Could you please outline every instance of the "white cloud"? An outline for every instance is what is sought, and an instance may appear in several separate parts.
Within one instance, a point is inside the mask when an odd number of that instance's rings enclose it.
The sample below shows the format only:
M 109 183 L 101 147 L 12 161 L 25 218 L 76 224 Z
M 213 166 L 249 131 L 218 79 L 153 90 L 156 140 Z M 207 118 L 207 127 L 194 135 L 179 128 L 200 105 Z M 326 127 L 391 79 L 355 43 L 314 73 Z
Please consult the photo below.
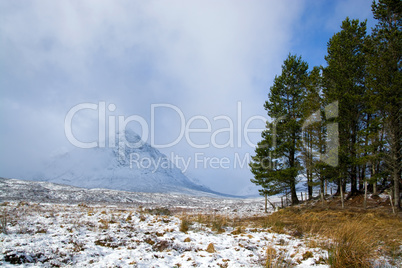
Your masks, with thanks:
M 149 120 L 151 103 L 173 103 L 180 108 L 188 118 L 194 115 L 203 115 L 209 118 L 224 114 L 236 121 L 237 101 L 241 101 L 243 106 L 243 122 L 252 115 L 264 115 L 263 105 L 271 82 L 291 48 L 295 25 L 299 24 L 306 1 L 117 1 L 50 1 L 0 1 L 0 37 L 2 74 L 0 85 L 3 89 L 1 111 L 4 115 L 10 108 L 13 112 L 2 119 L 2 125 L 12 131 L 0 133 L 0 139 L 14 143 L 12 157 L 8 157 L 9 151 L 1 150 L 0 157 L 6 174 L 13 175 L 19 155 L 39 159 L 47 157 L 50 151 L 66 146 L 67 141 L 63 136 L 62 125 L 65 115 L 70 108 L 78 103 L 103 101 L 116 104 L 117 108 L 115 114 L 140 115 Z M 215 189 L 233 191 L 246 184 L 252 175 L 246 170 L 193 170 L 189 173 Z M 177 135 L 176 123 L 171 123 L 173 117 L 167 114 L 158 118 L 158 125 L 164 128 L 163 137 Z M 210 149 L 205 152 L 212 156 L 232 155 L 236 152 L 253 152 L 253 147 L 244 146 L 234 149 Z M 193 155 L 196 151 L 184 142 L 170 149 L 177 154 Z M 22 140 L 29 141 L 29 154 L 28 147 L 18 144 Z M 38 129 L 32 132 L 26 131 L 27 126 Z M 225 125 L 216 123 L 215 129 Z M 35 143 L 45 139 L 48 143 Z M 14 105 L 21 107 L 13 110 Z

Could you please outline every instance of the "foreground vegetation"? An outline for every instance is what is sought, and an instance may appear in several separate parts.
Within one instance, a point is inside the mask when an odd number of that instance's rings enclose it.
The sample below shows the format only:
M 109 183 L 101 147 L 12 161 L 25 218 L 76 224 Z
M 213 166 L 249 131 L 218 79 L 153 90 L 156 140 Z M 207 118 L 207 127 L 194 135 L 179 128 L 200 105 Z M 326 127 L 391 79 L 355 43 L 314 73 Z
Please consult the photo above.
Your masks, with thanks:
M 59 204 L 42 204 L 26 202 L 6 202 L 1 204 L 0 265 L 10 267 L 18 263 L 28 266 L 43 265 L 61 267 L 70 265 L 116 267 L 120 266 L 147 267 L 207 267 L 211 265 L 215 267 L 304 267 L 312 265 L 320 267 L 399 267 L 402 263 L 402 227 L 401 216 L 393 214 L 388 200 L 380 196 L 370 200 L 368 209 L 361 209 L 361 199 L 348 200 L 348 209 L 341 209 L 339 197 L 331 197 L 324 204 L 319 200 L 310 201 L 266 215 L 259 213 L 253 215 L 240 212 L 230 213 L 223 211 L 197 211 L 184 207 L 138 206 L 94 204 L 63 205 Z
M 323 267 L 329 267 L 326 263 L 327 251 L 317 247 L 310 248 L 302 239 L 275 233 L 266 228 L 241 227 L 235 228 L 224 222 L 224 217 L 217 214 L 190 214 L 191 208 L 185 213 L 185 208 L 143 207 L 131 207 L 124 204 L 115 205 L 95 204 L 64 205 L 58 204 L 42 204 L 27 202 L 12 202 L 1 205 L 0 210 L 7 220 L 0 236 L 0 267 L 13 267 L 18 264 L 27 267 L 85 267 L 248 267 L 262 267 L 266 261 L 266 250 L 268 246 L 277 252 L 276 258 L 283 266 L 290 267 L 317 265 Z M 190 221 L 193 216 L 200 222 Z M 179 218 L 188 218 L 187 223 Z
M 373 260 L 378 259 L 382 256 L 388 256 L 391 260 L 395 260 L 401 257 L 402 224 L 401 219 L 378 210 L 368 211 L 352 209 L 343 210 L 331 208 L 313 208 L 291 207 L 279 211 L 267 217 L 259 219 L 252 219 L 249 221 L 263 226 L 270 227 L 274 231 L 280 233 L 282 232 L 291 234 L 298 237 L 309 237 L 311 243 L 316 243 L 320 246 L 328 250 L 329 254 L 328 263 L 333 267 L 373 267 Z M 393 266 L 397 263 L 391 263 Z
M 182 217 L 181 230 L 186 232 L 191 222 L 196 222 L 206 224 L 216 232 L 224 232 L 226 227 L 231 226 L 234 230 L 231 234 L 239 234 L 248 228 L 253 232 L 262 229 L 273 233 L 286 234 L 303 240 L 309 248 L 319 247 L 328 251 L 328 258 L 324 261 L 332 267 L 388 267 L 380 261 L 385 257 L 392 267 L 400 265 L 402 257 L 402 224 L 401 217 L 394 214 L 389 206 L 373 207 L 369 209 L 362 209 L 349 202 L 349 208 L 341 209 L 339 198 L 324 203 L 314 201 L 295 206 L 282 209 L 267 216 L 245 217 L 236 218 L 219 215 L 186 215 Z M 265 267 L 286 267 L 280 253 L 268 245 L 266 248 Z

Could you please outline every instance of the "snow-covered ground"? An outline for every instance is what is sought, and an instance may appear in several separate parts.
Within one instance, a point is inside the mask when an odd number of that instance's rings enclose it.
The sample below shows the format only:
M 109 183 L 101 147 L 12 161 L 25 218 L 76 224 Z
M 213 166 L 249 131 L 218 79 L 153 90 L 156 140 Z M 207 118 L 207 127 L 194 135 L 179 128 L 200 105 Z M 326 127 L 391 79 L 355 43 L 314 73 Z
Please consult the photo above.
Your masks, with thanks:
M 129 206 L 122 204 L 117 205 L 91 204 L 55 204 L 11 201 L 0 205 L 1 214 L 5 215 L 7 234 L 0 233 L 0 266 L 12 267 L 16 264 L 26 267 L 62 267 L 66 266 L 81 267 L 85 266 L 92 267 L 262 267 L 267 257 L 267 249 L 272 258 L 283 264 L 299 267 L 328 267 L 325 263 L 327 252 L 319 248 L 310 248 L 308 240 L 300 240 L 287 235 L 273 233 L 268 229 L 259 229 L 243 226 L 242 232 L 234 232 L 234 227 L 226 227 L 219 233 L 210 229 L 206 224 L 192 221 L 187 232 L 180 231 L 182 212 L 177 212 L 178 206 L 174 215 L 161 215 L 150 212 L 143 207 Z M 215 199 L 216 206 L 224 200 Z M 224 214 L 226 210 L 219 210 L 214 212 Z M 190 210 L 186 213 L 198 213 L 199 211 Z M 234 209 L 226 204 L 227 211 Z M 162 208 L 159 212 L 165 212 Z
M 39 182 L 0 178 L 0 200 L 16 200 L 14 201 L 26 200 L 43 203 L 62 203 L 77 204 L 81 203 L 92 204 L 101 204 L 108 205 L 112 204 L 136 207 L 141 206 L 147 208 L 151 208 L 159 206 L 181 208 L 193 213 L 218 213 L 226 215 L 249 216 L 264 214 L 264 203 L 262 198 L 251 198 L 247 199 L 233 198 L 228 198 L 205 192 L 193 191 L 192 195 L 180 193 L 150 193 L 132 192 L 103 189 L 87 189 L 65 185 L 46 182 Z M 272 197 L 271 202 L 280 202 L 280 198 Z

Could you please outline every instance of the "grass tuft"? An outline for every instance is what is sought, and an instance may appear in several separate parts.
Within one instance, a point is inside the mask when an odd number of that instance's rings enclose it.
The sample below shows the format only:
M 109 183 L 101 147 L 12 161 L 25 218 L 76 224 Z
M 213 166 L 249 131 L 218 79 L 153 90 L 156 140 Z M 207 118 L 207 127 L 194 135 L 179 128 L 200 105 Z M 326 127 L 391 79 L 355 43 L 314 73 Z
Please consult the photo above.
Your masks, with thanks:
M 350 267 L 370 267 L 372 260 L 376 257 L 375 252 L 376 254 L 377 243 L 370 234 L 375 231 L 372 227 L 363 222 L 351 221 L 353 222 L 344 223 L 335 228 L 329 236 L 331 237 L 333 241 L 329 248 L 329 263 L 333 268 Z
M 215 253 L 216 251 L 213 243 L 210 243 L 207 247 L 206 252 L 211 253 Z
M 180 227 L 179 230 L 184 233 L 187 233 L 189 229 L 189 228 L 192 223 L 188 217 L 185 217 L 181 219 Z
M 277 253 L 275 249 L 273 247 L 269 246 L 268 246 L 266 250 L 266 256 L 265 267 L 268 268 L 273 268 L 276 258 Z

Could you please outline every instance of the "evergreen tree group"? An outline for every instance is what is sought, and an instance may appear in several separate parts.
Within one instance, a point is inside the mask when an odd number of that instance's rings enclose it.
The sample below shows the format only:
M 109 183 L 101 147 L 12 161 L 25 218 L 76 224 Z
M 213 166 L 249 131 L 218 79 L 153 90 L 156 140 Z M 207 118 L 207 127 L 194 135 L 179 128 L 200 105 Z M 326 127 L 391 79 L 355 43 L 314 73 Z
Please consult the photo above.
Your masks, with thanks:
M 395 208 L 401 208 L 400 194 L 401 176 L 401 109 L 402 105 L 401 62 L 402 41 L 401 34 L 401 17 L 402 5 L 400 0 L 380 0 L 372 2 L 372 11 L 377 23 L 370 35 L 367 34 L 366 23 L 347 18 L 342 22 L 341 30 L 332 37 L 327 44 L 326 67 L 315 67 L 310 71 L 307 63 L 299 56 L 290 54 L 282 66 L 282 73 L 275 78 L 264 106 L 269 117 L 273 119 L 267 125 L 250 164 L 251 171 L 254 175 L 252 182 L 262 187 L 260 194 L 266 197 L 280 193 L 290 194 L 291 204 L 300 203 L 295 189 L 299 179 L 304 176 L 307 182 L 308 198 L 313 198 L 313 187 L 320 186 L 321 199 L 325 196 L 325 183 L 330 182 L 337 184 L 337 191 L 343 202 L 346 185 L 350 186 L 349 197 L 368 190 L 375 194 L 380 190 L 388 190 Z

